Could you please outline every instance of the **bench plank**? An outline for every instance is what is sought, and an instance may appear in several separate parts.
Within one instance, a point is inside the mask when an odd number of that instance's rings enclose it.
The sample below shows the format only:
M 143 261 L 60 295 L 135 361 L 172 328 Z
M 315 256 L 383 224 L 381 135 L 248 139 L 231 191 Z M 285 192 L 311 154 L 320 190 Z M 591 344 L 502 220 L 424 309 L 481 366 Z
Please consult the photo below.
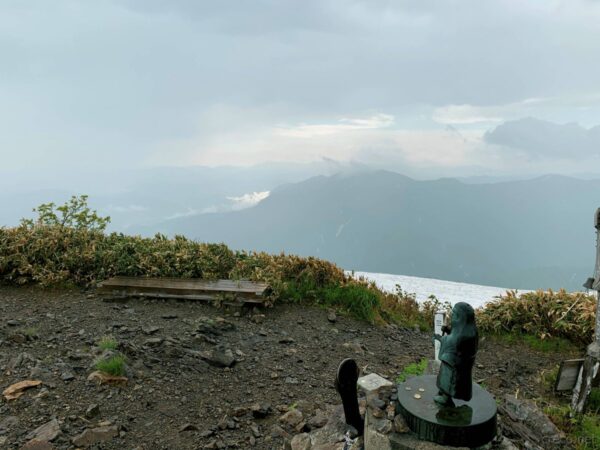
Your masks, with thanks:
M 98 294 L 105 295 L 168 298 L 176 298 L 196 300 L 216 300 L 220 294 L 229 300 L 231 297 L 235 303 L 264 303 L 269 286 L 267 283 L 257 282 L 246 280 L 214 280 L 174 278 L 124 277 L 115 277 L 99 283 Z

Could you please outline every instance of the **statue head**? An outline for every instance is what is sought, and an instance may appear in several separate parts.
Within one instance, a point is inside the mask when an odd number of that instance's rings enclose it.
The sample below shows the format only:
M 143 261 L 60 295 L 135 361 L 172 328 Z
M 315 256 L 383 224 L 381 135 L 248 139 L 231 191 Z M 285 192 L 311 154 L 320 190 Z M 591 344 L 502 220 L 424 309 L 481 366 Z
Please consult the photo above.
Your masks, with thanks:
M 472 336 L 478 333 L 477 332 L 475 322 L 475 313 L 473 308 L 468 303 L 460 302 L 455 304 L 452 310 L 452 333 L 457 333 L 464 336 Z

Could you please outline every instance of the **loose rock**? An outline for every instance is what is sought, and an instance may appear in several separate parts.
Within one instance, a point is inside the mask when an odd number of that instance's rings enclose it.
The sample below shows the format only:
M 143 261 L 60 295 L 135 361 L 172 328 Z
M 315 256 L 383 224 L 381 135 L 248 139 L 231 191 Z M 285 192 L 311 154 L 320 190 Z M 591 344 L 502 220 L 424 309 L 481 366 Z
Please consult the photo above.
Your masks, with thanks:
M 302 434 L 295 435 L 290 442 L 290 446 L 291 450 L 310 450 L 312 445 L 309 434 L 305 433 L 300 433 Z
M 303 421 L 303 416 L 302 412 L 296 409 L 292 409 L 280 417 L 279 421 L 291 427 L 295 427 Z
M 26 436 L 26 440 L 31 440 L 35 439 L 41 441 L 46 441 L 50 442 L 54 440 L 61 432 L 60 424 L 57 419 L 53 419 L 48 422 L 42 425 L 31 432 Z
M 181 428 L 180 426 L 179 432 L 192 431 L 198 431 L 198 427 L 195 425 L 190 423 L 186 423 L 188 424 L 184 424 Z
M 54 446 L 50 443 L 46 441 L 36 440 L 38 439 L 34 439 L 29 441 L 22 446 L 20 450 L 54 450 Z
M 410 430 L 408 426 L 405 421 L 404 417 L 400 415 L 397 415 L 394 419 L 393 424 L 394 428 L 394 432 L 402 434 L 404 433 L 408 433 Z
M 159 331 L 161 328 L 157 326 L 148 326 L 142 328 L 142 332 L 147 335 L 150 335 L 155 333 Z
M 87 408 L 85 413 L 85 417 L 89 419 L 92 419 L 96 417 L 100 414 L 100 410 L 99 405 L 95 404 L 92 404 Z
M 19 420 L 18 417 L 14 416 L 9 416 L 7 417 L 6 417 L 0 421 L 0 435 L 6 434 L 7 433 L 13 428 L 19 424 Z
M 261 419 L 266 417 L 272 412 L 272 408 L 269 404 L 265 403 L 256 403 L 251 406 L 252 415 L 257 419 Z
M 326 425 L 328 418 L 324 411 L 320 410 L 316 410 L 315 415 L 308 421 L 309 425 L 313 428 L 320 428 Z
M 211 351 L 207 352 L 203 352 L 199 355 L 211 365 L 217 367 L 230 367 L 234 365 L 236 361 L 231 350 L 218 347 Z
M 117 426 L 103 426 L 91 429 L 87 429 L 82 433 L 71 440 L 75 446 L 89 447 L 97 443 L 104 442 L 110 440 L 119 435 L 119 431 Z

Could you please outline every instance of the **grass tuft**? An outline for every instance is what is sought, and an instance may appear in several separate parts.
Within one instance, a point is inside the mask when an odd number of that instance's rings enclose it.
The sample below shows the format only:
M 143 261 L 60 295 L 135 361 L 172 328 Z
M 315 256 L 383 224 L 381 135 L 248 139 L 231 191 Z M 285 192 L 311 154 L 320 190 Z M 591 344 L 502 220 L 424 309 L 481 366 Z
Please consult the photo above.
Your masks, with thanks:
M 367 285 L 356 283 L 350 283 L 343 285 L 335 285 L 329 286 L 323 289 L 320 296 L 324 305 L 336 307 L 346 311 L 354 317 L 371 322 L 373 322 L 380 309 L 380 297 L 376 291 Z
M 39 332 L 37 328 L 33 327 L 29 327 L 20 330 L 20 333 L 30 339 L 37 339 L 39 336 Z
M 115 355 L 107 359 L 99 361 L 95 364 L 95 368 L 100 371 L 107 374 L 114 376 L 125 376 L 125 360 L 124 356 L 120 355 Z
M 116 350 L 118 347 L 118 342 L 114 337 L 110 336 L 103 336 L 98 343 L 98 347 L 103 350 Z
M 590 408 L 585 414 L 581 415 L 573 416 L 569 405 L 549 405 L 543 410 L 557 426 L 559 428 L 566 433 L 568 439 L 576 450 L 597 450 L 600 446 L 600 417 L 596 408 L 600 405 L 598 402 L 594 407 L 593 403 L 600 401 L 600 391 L 593 388 L 590 400 Z
M 410 378 L 424 374 L 427 367 L 427 359 L 422 359 L 418 362 L 412 363 L 406 366 L 402 371 L 396 378 L 396 383 L 401 383 L 405 381 Z

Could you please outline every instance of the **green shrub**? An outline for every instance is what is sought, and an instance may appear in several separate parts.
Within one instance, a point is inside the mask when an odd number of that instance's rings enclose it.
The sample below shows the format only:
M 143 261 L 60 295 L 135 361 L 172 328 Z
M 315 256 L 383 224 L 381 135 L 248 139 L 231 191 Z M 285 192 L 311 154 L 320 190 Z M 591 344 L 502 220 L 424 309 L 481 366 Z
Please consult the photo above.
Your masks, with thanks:
M 268 282 L 274 287 L 276 297 L 280 296 L 285 287 L 285 283 L 305 280 L 320 288 L 327 285 L 347 282 L 348 278 L 340 268 L 331 263 L 315 258 L 303 258 L 291 255 L 272 255 L 231 250 L 224 244 L 199 243 L 180 236 L 171 239 L 159 234 L 152 238 L 145 238 L 117 233 L 103 234 L 108 218 L 100 218 L 85 205 L 86 196 L 81 196 L 58 208 L 51 204 L 42 205 L 37 210 L 40 215 L 37 220 L 23 220 L 20 226 L 11 228 L 0 227 L 0 281 L 19 284 L 36 283 L 46 286 L 60 284 L 91 285 L 115 275 L 132 276 L 182 277 L 213 279 L 248 279 Z M 57 215 L 56 210 L 63 211 L 63 216 Z
M 591 389 L 590 395 L 588 399 L 587 409 L 588 413 L 598 415 L 600 412 L 600 388 L 595 387 Z
M 38 218 L 34 221 L 30 219 L 22 219 L 21 223 L 26 226 L 32 226 L 35 224 L 47 226 L 58 226 L 68 228 L 103 231 L 110 222 L 110 217 L 100 217 L 95 210 L 91 210 L 87 204 L 88 195 L 83 195 L 79 196 L 72 196 L 70 200 L 58 207 L 53 203 L 49 203 L 43 204 L 32 210 L 38 213 Z
M 95 367 L 98 371 L 114 376 L 125 376 L 125 359 L 123 355 L 118 354 L 109 358 L 98 361 L 95 365 Z
M 557 405 L 553 404 L 545 407 L 544 411 L 555 424 L 566 434 L 568 439 L 576 450 L 593 450 L 600 448 L 600 416 L 592 408 L 584 414 L 577 415 L 573 415 L 569 406 L 565 405 Z
M 590 414 L 585 414 L 581 419 L 579 429 L 576 433 L 575 443 L 578 450 L 597 450 L 600 446 L 600 418 L 598 415 Z
M 355 282 L 350 282 L 343 285 L 332 285 L 325 288 L 320 292 L 320 297 L 323 304 L 340 308 L 347 311 L 353 316 L 363 320 L 374 321 L 381 306 L 380 300 L 381 294 L 375 290 L 372 286 Z
M 382 293 L 381 304 L 382 302 L 382 316 L 387 321 L 410 327 L 415 326 L 422 330 L 432 330 L 433 326 L 434 316 L 436 312 L 442 310 L 448 313 L 451 309 L 450 303 L 441 301 L 432 295 L 426 301 L 418 302 L 414 293 L 409 293 L 403 290 L 400 285 L 396 285 L 396 293 Z
M 57 207 L 52 203 L 42 205 L 36 209 L 38 216 L 36 220 L 23 220 L 18 227 L 0 229 L 0 282 L 20 284 L 36 283 L 45 286 L 67 284 L 85 286 L 92 286 L 101 281 L 114 276 L 178 277 L 212 279 L 246 279 L 265 282 L 272 286 L 271 301 L 284 300 L 306 303 L 324 303 L 344 309 L 356 317 L 371 320 L 379 316 L 381 292 L 367 283 L 355 280 L 334 264 L 316 258 L 282 254 L 272 255 L 261 252 L 233 251 L 223 244 L 199 243 L 181 236 L 170 239 L 160 233 L 151 238 L 103 232 L 109 220 L 88 209 L 86 196 L 72 197 L 69 202 Z

